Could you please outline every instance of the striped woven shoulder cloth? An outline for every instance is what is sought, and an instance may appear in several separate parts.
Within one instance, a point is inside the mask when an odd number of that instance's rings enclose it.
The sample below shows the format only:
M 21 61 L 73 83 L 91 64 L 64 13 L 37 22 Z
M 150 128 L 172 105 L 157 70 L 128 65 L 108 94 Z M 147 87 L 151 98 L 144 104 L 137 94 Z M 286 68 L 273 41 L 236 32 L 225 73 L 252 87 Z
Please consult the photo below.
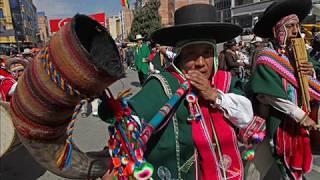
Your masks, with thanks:
M 257 55 L 257 59 L 256 61 L 257 65 L 262 64 L 266 65 L 271 68 L 275 71 L 297 88 L 299 87 L 298 83 L 293 66 L 291 65 L 289 60 L 287 56 L 280 54 L 276 51 L 273 49 L 269 48 L 265 48 Z M 308 78 L 310 95 L 314 98 L 319 101 L 320 99 L 320 81 L 313 77 L 309 76 Z

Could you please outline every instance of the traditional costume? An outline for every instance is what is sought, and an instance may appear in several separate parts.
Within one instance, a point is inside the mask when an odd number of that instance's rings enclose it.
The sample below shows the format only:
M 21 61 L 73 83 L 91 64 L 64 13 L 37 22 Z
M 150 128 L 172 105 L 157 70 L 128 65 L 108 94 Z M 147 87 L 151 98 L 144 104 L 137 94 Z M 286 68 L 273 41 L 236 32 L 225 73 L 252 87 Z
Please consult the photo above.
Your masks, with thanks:
M 17 57 L 15 58 L 9 58 L 6 63 L 6 69 L 10 71 L 10 72 L 14 77 L 17 81 L 18 79 L 21 75 L 22 75 L 24 70 L 25 70 L 29 63 L 27 60 L 18 58 Z
M 253 116 L 251 104 L 249 100 L 243 96 L 236 94 L 241 94 L 238 81 L 231 77 L 231 73 L 217 70 L 218 61 L 216 54 L 214 60 L 214 68 L 210 85 L 218 89 L 218 99 L 214 105 L 200 99 L 190 91 L 179 100 L 179 104 L 173 109 L 172 113 L 168 113 L 163 122 L 154 131 L 146 146 L 145 157 L 148 162 L 152 164 L 154 168 L 153 179 L 229 179 L 244 179 L 242 162 L 237 145 L 237 140 L 234 127 L 241 128 L 246 128 L 252 122 Z M 163 45 L 173 46 L 177 48 L 177 57 L 182 48 L 193 43 L 206 43 L 211 45 L 216 50 L 216 44 L 233 38 L 240 34 L 242 30 L 239 26 L 226 23 L 218 23 L 215 16 L 216 8 L 210 5 L 200 4 L 195 4 L 180 8 L 175 13 L 175 25 L 155 31 L 151 38 L 156 42 Z M 165 103 L 172 97 L 174 92 L 186 81 L 185 76 L 176 66 L 175 62 L 167 70 L 155 75 L 150 76 L 140 91 L 127 102 L 133 114 L 148 123 Z M 101 118 L 109 123 L 115 123 L 117 114 L 110 113 L 109 104 L 105 98 L 99 108 L 99 114 Z M 110 148 L 111 152 L 118 153 L 117 148 Z M 178 57 L 174 61 L 178 61 Z M 170 105 L 166 106 L 170 109 Z
M 0 100 L 5 101 L 10 101 L 11 96 L 12 96 L 16 86 L 16 81 L 14 77 L 12 76 L 10 72 L 5 69 L 5 68 L 1 66 L 0 69 Z
M 136 68 L 138 72 L 139 79 L 141 84 L 143 84 L 143 83 L 148 76 L 149 72 L 149 63 L 148 58 L 150 54 L 150 50 L 148 46 L 145 44 L 140 44 L 142 45 L 137 45 L 133 47 L 135 63 Z M 136 41 L 144 39 L 143 38 L 142 36 L 138 34 L 137 36 L 136 34 Z
M 302 21 L 306 17 L 312 6 L 311 0 L 304 1 L 298 0 L 282 0 L 277 1 L 270 5 L 254 28 L 254 33 L 258 36 L 265 38 L 275 38 L 274 48 L 265 48 L 257 55 L 255 72 L 248 85 L 248 90 L 253 99 L 254 109 L 257 113 L 267 118 L 268 135 L 270 143 L 284 178 L 295 179 L 302 179 L 303 173 L 307 173 L 311 171 L 312 163 L 312 158 L 309 134 L 306 129 L 299 124 L 308 115 L 301 108 L 301 95 L 299 95 L 300 90 L 295 64 L 295 60 L 286 46 L 287 42 L 287 32 L 285 24 L 293 19 L 298 21 Z M 320 98 L 320 82 L 314 77 L 309 76 L 309 92 L 311 97 L 317 108 Z M 263 153 L 255 159 L 264 161 L 262 157 L 267 155 Z M 265 175 L 262 173 L 260 179 Z M 312 113 L 308 116 L 312 117 Z M 273 33 L 273 27 L 275 35 Z

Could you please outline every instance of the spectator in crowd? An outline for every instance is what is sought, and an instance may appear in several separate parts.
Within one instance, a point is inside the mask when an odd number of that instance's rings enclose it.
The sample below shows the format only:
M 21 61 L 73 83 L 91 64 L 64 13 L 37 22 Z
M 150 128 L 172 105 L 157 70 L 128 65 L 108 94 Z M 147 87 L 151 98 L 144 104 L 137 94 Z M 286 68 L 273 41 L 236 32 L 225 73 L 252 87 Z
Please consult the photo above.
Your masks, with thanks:
M 133 47 L 128 46 L 128 44 L 125 44 L 126 48 L 125 49 L 125 60 L 127 64 L 128 68 L 128 69 L 135 70 L 135 63 L 134 56 Z
M 148 59 L 149 61 L 149 70 L 150 74 L 158 73 L 164 69 L 166 64 L 166 56 L 162 53 L 160 51 L 160 44 L 153 44 L 154 48 L 153 46 L 152 51 Z
M 227 49 L 225 53 L 225 58 L 227 66 L 227 70 L 231 72 L 233 76 L 238 76 L 239 74 L 239 67 L 246 65 L 243 63 L 245 62 L 241 62 L 239 57 L 236 52 L 236 41 L 234 40 L 230 40 L 232 41 L 228 41 L 226 44 Z
M 15 79 L 12 75 L 6 68 L 5 63 L 6 63 L 5 61 L 1 56 L 0 61 L 0 100 L 3 101 L 10 101 L 11 97 L 12 96 L 14 91 L 17 84 Z
M 150 54 L 150 52 L 149 47 L 145 44 L 143 44 L 143 37 L 139 34 L 137 34 L 135 39 L 137 43 L 133 48 L 134 51 L 135 65 L 138 72 L 138 75 L 141 86 L 142 85 L 148 76 L 149 72 L 149 63 L 148 58 Z
M 310 56 L 314 58 L 315 60 L 320 62 L 320 38 L 319 29 L 317 27 L 313 27 L 312 30 L 313 39 L 311 43 L 312 47 L 312 49 L 310 53 Z
M 265 47 L 265 44 L 262 38 L 257 36 L 255 36 L 250 43 L 251 43 L 252 47 L 252 53 L 250 55 L 250 72 L 252 75 L 255 69 L 256 63 L 257 54 Z
M 223 50 L 220 51 L 218 58 L 219 62 L 219 67 L 218 65 L 219 70 L 221 70 L 226 71 L 227 69 L 227 65 L 225 57 L 226 47 L 226 43 L 224 43 L 223 46 Z
M 16 58 L 11 58 L 7 60 L 6 65 L 6 69 L 16 78 L 14 79 L 18 80 L 20 76 L 21 77 L 23 73 L 25 68 L 26 68 L 29 63 L 30 62 L 24 59 Z

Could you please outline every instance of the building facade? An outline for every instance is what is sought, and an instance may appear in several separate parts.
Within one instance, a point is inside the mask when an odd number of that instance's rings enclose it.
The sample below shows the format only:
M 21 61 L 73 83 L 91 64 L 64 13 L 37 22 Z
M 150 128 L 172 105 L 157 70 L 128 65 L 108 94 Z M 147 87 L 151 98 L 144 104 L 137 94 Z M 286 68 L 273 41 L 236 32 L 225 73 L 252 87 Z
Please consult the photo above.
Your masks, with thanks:
M 39 12 L 37 13 L 38 19 L 39 35 L 39 40 L 41 40 L 37 43 L 39 43 L 39 46 L 44 46 L 49 40 L 49 35 L 48 20 L 46 14 L 45 16 L 45 12 Z
M 192 4 L 200 3 L 207 4 L 212 4 L 212 5 L 214 4 L 214 0 L 175 0 L 175 9 L 177 9 L 184 6 Z
M 14 29 L 11 13 L 9 0 L 0 0 L 0 45 L 2 49 L 7 48 L 11 44 L 15 44 L 16 42 L 15 34 Z
M 214 5 L 214 0 L 160 0 L 159 14 L 161 18 L 161 23 L 163 27 L 170 26 L 174 24 L 174 14 L 175 10 L 186 5 L 200 3 L 206 4 L 210 4 Z M 135 5 L 135 9 L 140 8 L 144 6 L 149 0 L 136 0 Z M 230 1 L 232 0 L 227 0 Z
M 112 16 L 108 18 L 108 25 L 110 34 L 114 40 L 119 40 L 121 37 L 122 32 L 121 29 L 121 20 L 120 16 Z
M 218 11 L 217 17 L 220 22 L 231 22 L 231 0 L 215 0 L 214 3 Z
M 38 28 L 37 12 L 36 8 L 33 3 L 32 0 L 10 0 L 10 3 L 13 20 L 16 38 L 18 42 L 21 42 L 21 46 L 26 47 L 35 46 L 38 40 L 37 38 Z
M 129 34 L 131 30 L 132 22 L 134 17 L 133 10 L 132 10 L 128 8 L 123 8 L 123 10 L 121 12 L 121 25 L 122 31 L 123 33 L 121 38 L 123 39 L 127 38 L 127 37 Z
M 174 18 L 175 4 L 175 0 L 161 0 L 161 1 L 159 9 L 159 14 L 161 18 L 161 23 L 163 27 L 169 26 L 174 24 Z
M 265 10 L 273 1 L 274 0 L 231 0 L 231 21 L 232 23 L 240 25 L 244 30 L 244 34 L 250 34 L 252 31 L 252 29 L 256 22 L 258 21 L 259 17 Z
M 312 12 L 305 20 L 306 23 L 316 24 L 320 24 L 320 0 L 312 0 L 313 4 L 313 7 Z

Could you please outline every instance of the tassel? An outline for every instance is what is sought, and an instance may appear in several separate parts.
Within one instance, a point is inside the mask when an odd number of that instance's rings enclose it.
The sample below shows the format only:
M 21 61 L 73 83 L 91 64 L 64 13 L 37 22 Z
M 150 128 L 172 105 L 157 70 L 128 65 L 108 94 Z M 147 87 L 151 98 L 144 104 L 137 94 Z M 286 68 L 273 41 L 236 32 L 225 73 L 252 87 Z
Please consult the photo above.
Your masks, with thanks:
M 70 122 L 67 129 L 67 134 L 68 138 L 66 139 L 66 143 L 63 150 L 60 155 L 56 163 L 58 168 L 61 170 L 65 168 L 67 168 L 71 167 L 72 161 L 72 157 L 73 143 L 72 145 L 73 139 L 72 141 L 74 127 L 76 120 L 76 118 L 80 111 L 82 106 L 88 101 L 87 99 L 85 100 L 81 100 L 79 104 L 76 106 Z M 89 101 L 91 102 L 90 99 Z

